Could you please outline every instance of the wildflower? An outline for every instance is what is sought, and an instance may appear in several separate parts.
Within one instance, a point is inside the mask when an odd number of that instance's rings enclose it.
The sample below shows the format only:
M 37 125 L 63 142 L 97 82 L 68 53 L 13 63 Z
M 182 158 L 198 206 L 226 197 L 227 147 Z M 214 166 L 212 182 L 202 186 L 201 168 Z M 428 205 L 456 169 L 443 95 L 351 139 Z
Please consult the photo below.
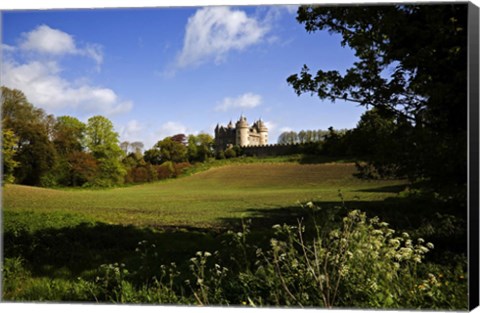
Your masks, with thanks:
M 408 238 L 410 237 L 408 233 L 404 232 L 402 234 L 403 237 Z
M 433 249 L 434 247 L 434 245 L 433 244 L 429 242 L 429 243 L 426 244 L 426 245 L 429 249 Z
M 418 243 L 421 244 L 425 242 L 424 239 L 420 238 L 418 238 Z
M 421 246 L 420 245 L 419 250 L 423 253 L 427 253 L 429 250 L 427 247 Z
M 207 252 L 204 253 L 205 258 L 206 257 L 210 257 L 212 254 L 211 253 L 207 251 Z
M 400 241 L 397 239 L 390 239 L 389 242 L 390 245 L 395 246 L 396 246 L 396 247 L 400 245 Z

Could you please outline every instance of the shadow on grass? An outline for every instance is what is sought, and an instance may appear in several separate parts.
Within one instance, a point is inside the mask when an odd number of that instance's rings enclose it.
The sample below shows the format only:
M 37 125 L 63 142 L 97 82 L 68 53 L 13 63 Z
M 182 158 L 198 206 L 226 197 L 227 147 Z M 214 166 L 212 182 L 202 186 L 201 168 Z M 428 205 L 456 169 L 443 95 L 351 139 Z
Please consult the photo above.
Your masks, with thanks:
M 374 188 L 363 189 L 357 190 L 355 191 L 362 192 L 371 192 L 376 193 L 374 192 L 381 193 L 399 193 L 403 191 L 409 186 L 412 186 L 408 184 L 398 184 L 400 185 L 385 186 Z
M 247 225 L 250 230 L 249 241 L 260 247 L 268 247 L 273 234 L 272 225 L 283 224 L 297 225 L 298 220 L 302 220 L 307 227 L 312 225 L 313 219 L 326 233 L 332 228 L 341 224 L 342 218 L 350 211 L 356 209 L 362 210 L 370 217 L 378 216 L 382 220 L 388 222 L 397 232 L 406 231 L 415 234 L 420 234 L 425 225 L 430 225 L 433 230 L 431 238 L 423 235 L 426 240 L 431 240 L 436 244 L 435 254 L 447 250 L 463 253 L 466 246 L 462 244 L 465 239 L 463 233 L 449 233 L 449 225 L 444 226 L 444 216 L 455 213 L 450 206 L 444 208 L 430 199 L 388 198 L 382 201 L 317 202 L 319 210 L 315 212 L 308 208 L 300 206 L 265 209 L 252 208 L 247 210 L 249 217 L 245 219 L 221 219 L 222 229 L 181 228 L 160 226 L 156 229 L 98 223 L 84 223 L 69 227 L 59 228 L 46 228 L 31 232 L 24 230 L 6 230 L 4 234 L 4 257 L 22 257 L 33 276 L 58 277 L 69 279 L 74 279 L 79 276 L 95 276 L 95 271 L 102 264 L 121 262 L 126 264 L 128 268 L 138 268 L 146 261 L 157 270 L 163 264 L 174 262 L 188 273 L 188 260 L 198 251 L 207 251 L 212 252 L 220 250 L 228 256 L 228 246 L 223 243 L 228 237 L 227 230 L 242 231 L 242 225 Z M 146 241 L 138 252 L 137 250 L 141 241 Z
M 73 227 L 41 229 L 31 233 L 27 231 L 13 232 L 7 230 L 4 234 L 4 257 L 22 257 L 33 276 L 40 276 L 70 278 L 75 278 L 83 273 L 96 270 L 101 264 L 121 262 L 138 267 L 143 254 L 147 254 L 154 250 L 158 256 L 155 260 L 159 265 L 182 260 L 187 260 L 194 255 L 196 251 L 214 249 L 218 247 L 217 233 L 206 231 L 201 232 L 184 230 L 159 232 L 153 229 L 141 228 L 133 226 L 111 225 L 100 223 L 83 223 Z M 144 240 L 143 248 L 138 244 Z M 134 251 L 140 247 L 142 251 Z M 146 253 L 144 249 L 151 249 Z

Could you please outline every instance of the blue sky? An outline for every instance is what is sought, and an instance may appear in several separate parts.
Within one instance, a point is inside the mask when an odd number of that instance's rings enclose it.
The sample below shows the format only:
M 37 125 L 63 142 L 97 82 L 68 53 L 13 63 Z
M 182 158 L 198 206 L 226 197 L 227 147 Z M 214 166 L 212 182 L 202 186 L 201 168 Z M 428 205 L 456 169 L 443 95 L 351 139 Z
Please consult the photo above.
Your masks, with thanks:
M 342 72 L 353 64 L 355 57 L 349 48 L 340 46 L 340 37 L 323 32 L 308 34 L 295 19 L 296 7 L 287 6 L 212 7 L 166 8 L 2 11 L 2 67 L 1 84 L 22 90 L 33 104 L 56 116 L 71 115 L 83 121 L 94 115 L 104 115 L 113 122 L 121 140 L 142 141 L 147 149 L 166 136 L 178 133 L 194 134 L 204 132 L 212 134 L 217 123 L 226 125 L 230 120 L 236 121 L 242 112 L 250 122 L 262 117 L 270 129 L 270 143 L 275 143 L 281 132 L 287 130 L 342 128 L 353 128 L 364 110 L 352 103 L 322 101 L 309 95 L 297 96 L 286 82 L 287 76 L 299 72 L 304 63 L 312 69 L 336 69 Z

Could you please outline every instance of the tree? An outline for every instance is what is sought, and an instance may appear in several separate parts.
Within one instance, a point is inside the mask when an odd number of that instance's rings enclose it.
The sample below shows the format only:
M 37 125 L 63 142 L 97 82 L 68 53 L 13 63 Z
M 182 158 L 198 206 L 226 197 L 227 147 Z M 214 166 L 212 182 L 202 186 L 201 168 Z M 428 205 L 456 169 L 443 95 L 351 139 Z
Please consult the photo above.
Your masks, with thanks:
M 194 135 L 189 135 L 188 138 L 187 151 L 188 149 L 188 159 L 191 161 L 198 161 L 203 162 L 209 158 L 213 156 L 214 150 L 213 151 L 214 140 L 212 136 L 204 133 L 201 133 L 196 136 Z
M 292 131 L 288 131 L 284 132 L 279 136 L 278 141 L 279 144 L 293 144 L 298 143 L 298 135 L 296 132 Z
M 14 168 L 15 182 L 30 185 L 36 185 L 47 184 L 47 178 L 56 164 L 57 158 L 55 149 L 49 137 L 49 132 L 52 119 L 46 115 L 42 109 L 36 108 L 30 104 L 25 96 L 20 90 L 10 89 L 5 87 L 1 87 L 2 97 L 2 127 L 11 130 L 17 139 L 16 148 L 16 152 L 13 157 L 13 161 L 20 165 Z
M 184 145 L 188 144 L 187 143 L 187 138 L 185 134 L 177 134 L 170 137 L 170 138 L 174 141 Z
M 61 116 L 51 121 L 51 137 L 57 153 L 58 158 L 56 166 L 54 170 L 51 174 L 57 182 L 63 185 L 76 185 L 76 178 L 71 175 L 74 175 L 71 170 L 72 166 L 71 162 L 73 153 L 84 151 L 85 145 L 85 137 L 86 125 L 75 117 L 67 116 Z
M 162 163 L 162 157 L 161 152 L 155 145 L 153 148 L 145 151 L 144 154 L 144 159 L 145 161 L 154 165 L 158 165 Z
M 142 142 L 138 141 L 133 141 L 135 142 L 130 143 L 131 148 L 132 146 L 133 151 L 137 156 L 141 156 L 142 155 L 142 151 L 144 147 L 144 144 Z
M 382 118 L 402 119 L 412 126 L 404 135 L 410 141 L 409 154 L 416 161 L 392 159 L 390 162 L 405 170 L 412 179 L 422 179 L 434 185 L 457 184 L 462 185 L 466 183 L 467 164 L 466 160 L 467 122 L 467 4 L 444 4 L 438 5 L 405 5 L 334 7 L 302 6 L 298 11 L 297 20 L 305 25 L 306 31 L 311 32 L 326 30 L 342 36 L 342 45 L 353 49 L 358 60 L 344 75 L 335 70 L 327 71 L 319 70 L 313 75 L 305 64 L 300 73 L 288 77 L 287 81 L 299 95 L 303 93 L 315 94 L 321 99 L 350 101 L 368 107 L 373 107 Z
M 130 145 L 130 142 L 126 141 L 124 141 L 120 143 L 120 147 L 126 156 L 128 154 Z
M 16 148 L 18 144 L 17 142 L 18 140 L 13 131 L 10 129 L 4 127 L 2 130 L 2 152 L 3 172 L 2 182 L 12 183 L 14 180 L 14 172 L 15 168 L 19 166 L 19 162 L 15 161 Z
M 190 135 L 188 136 L 187 147 L 188 158 L 192 163 L 192 161 L 196 161 L 198 158 L 197 138 L 195 135 Z
M 167 137 L 162 140 L 158 142 L 155 146 L 159 151 L 162 162 L 168 161 L 177 162 L 175 163 L 187 161 L 187 147 L 183 144 L 178 141 L 174 141 L 171 137 Z
M 126 172 L 121 162 L 121 159 L 124 155 L 122 150 L 119 145 L 118 135 L 114 130 L 113 125 L 110 120 L 102 116 L 94 116 L 89 119 L 86 130 L 86 144 L 89 150 L 97 161 L 99 165 L 98 175 L 95 182 L 97 184 L 107 186 L 122 183 Z
M 75 117 L 67 116 L 61 116 L 57 118 L 55 123 L 54 123 L 52 135 L 54 144 L 58 153 L 62 155 L 67 155 L 75 151 L 80 151 L 84 150 L 86 125 Z
M 88 153 L 81 151 L 74 151 L 68 155 L 69 173 L 68 178 L 71 180 L 66 183 L 72 186 L 81 186 L 87 183 L 93 183 L 98 174 L 98 163 L 92 155 Z
M 212 157 L 214 152 L 213 145 L 214 147 L 214 140 L 212 136 L 208 134 L 204 133 L 201 133 L 197 135 L 198 151 L 198 160 L 202 162 L 207 160 L 207 159 Z

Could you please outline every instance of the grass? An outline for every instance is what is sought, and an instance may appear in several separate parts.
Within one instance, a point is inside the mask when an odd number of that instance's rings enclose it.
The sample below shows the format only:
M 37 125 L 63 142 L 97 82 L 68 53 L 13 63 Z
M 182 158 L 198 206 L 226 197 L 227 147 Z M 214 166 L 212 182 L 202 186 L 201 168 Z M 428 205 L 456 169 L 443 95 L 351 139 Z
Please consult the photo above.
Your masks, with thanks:
M 299 201 L 303 202 L 312 200 L 325 201 L 339 201 L 339 190 L 346 201 L 379 201 L 396 194 L 387 188 L 402 185 L 403 181 L 365 181 L 352 177 L 355 170 L 354 164 L 310 164 L 302 165 L 294 163 L 254 163 L 250 164 L 232 164 L 228 166 L 214 167 L 206 171 L 182 178 L 128 187 L 100 190 L 57 190 L 15 185 L 7 185 L 3 191 L 3 203 L 5 212 L 30 212 L 50 214 L 69 214 L 81 220 L 94 220 L 110 224 L 131 225 L 153 227 L 190 227 L 201 228 L 222 227 L 229 220 L 253 217 L 260 212 L 268 213 L 268 210 L 296 206 Z
M 442 227 L 448 235 L 443 247 L 453 248 L 452 242 L 458 242 L 458 236 L 447 231 L 460 222 L 445 219 L 446 212 L 435 221 L 433 212 L 442 208 L 429 200 L 404 198 L 402 192 L 407 186 L 402 180 L 366 181 L 354 177 L 355 165 L 347 162 L 329 163 L 326 159 L 317 164 L 297 157 L 260 159 L 250 158 L 217 161 L 199 165 L 180 178 L 146 184 L 110 189 L 49 189 L 16 185 L 3 186 L 3 209 L 4 255 L 8 265 L 3 298 L 7 300 L 96 301 L 92 292 L 102 264 L 124 263 L 128 269 L 138 269 L 132 277 L 140 286 L 157 274 L 160 265 L 175 262 L 181 273 L 190 273 L 188 260 L 199 251 L 221 251 L 227 264 L 233 265 L 231 256 L 239 252 L 227 244 L 231 239 L 228 230 L 241 231 L 243 223 L 249 223 L 251 231 L 248 238 L 252 245 L 268 248 L 273 234 L 272 224 L 297 224 L 297 218 L 305 217 L 308 221 L 309 210 L 298 203 L 314 200 L 322 209 L 322 224 L 340 221 L 346 210 L 359 209 L 366 211 L 368 216 L 378 215 L 400 231 L 407 230 L 426 238 L 421 232 L 427 216 L 433 230 Z M 140 241 L 149 249 L 138 251 Z M 441 255 L 446 251 L 434 241 Z M 188 277 L 179 276 L 179 284 Z M 255 250 L 248 259 L 255 259 Z

